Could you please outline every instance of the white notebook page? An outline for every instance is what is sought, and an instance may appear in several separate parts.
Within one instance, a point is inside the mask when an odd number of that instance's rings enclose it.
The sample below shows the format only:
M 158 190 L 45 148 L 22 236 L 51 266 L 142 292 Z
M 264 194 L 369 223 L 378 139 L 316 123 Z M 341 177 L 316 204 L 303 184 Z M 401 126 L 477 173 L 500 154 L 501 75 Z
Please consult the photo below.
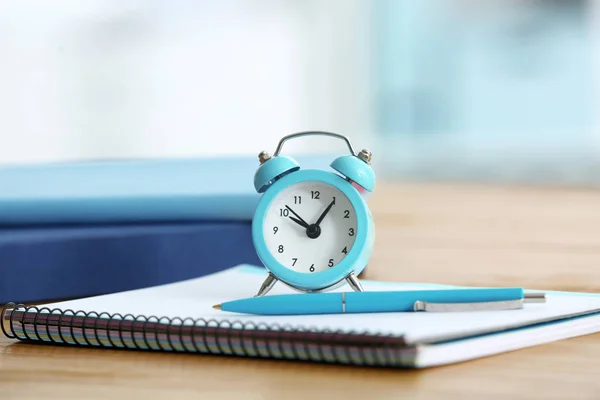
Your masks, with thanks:
M 421 312 L 287 316 L 262 316 L 231 313 L 215 310 L 211 306 L 227 301 L 254 296 L 266 276 L 264 270 L 249 266 L 239 266 L 222 272 L 196 279 L 144 289 L 43 305 L 47 307 L 68 310 L 115 314 L 141 316 L 192 318 L 223 320 L 284 325 L 298 327 L 323 329 L 403 336 L 408 344 L 428 343 L 512 328 L 583 314 L 600 311 L 600 296 L 562 293 L 548 293 L 546 303 L 526 304 L 524 309 L 517 310 L 434 313 Z M 364 290 L 410 290 L 435 289 L 436 285 L 402 284 L 385 284 L 377 282 L 363 281 Z M 297 293 L 278 282 L 269 294 Z M 352 290 L 347 286 L 343 286 L 335 291 Z

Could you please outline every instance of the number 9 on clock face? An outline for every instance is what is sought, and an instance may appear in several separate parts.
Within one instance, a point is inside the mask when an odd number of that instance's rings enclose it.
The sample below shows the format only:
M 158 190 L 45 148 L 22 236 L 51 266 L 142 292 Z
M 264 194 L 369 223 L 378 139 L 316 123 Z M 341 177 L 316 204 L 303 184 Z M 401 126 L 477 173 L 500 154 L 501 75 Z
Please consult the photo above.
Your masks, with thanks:
M 343 192 L 329 183 L 317 181 L 304 181 L 290 185 L 275 196 L 266 211 L 263 223 L 263 235 L 268 252 L 284 267 L 299 273 L 316 273 L 328 270 L 341 262 L 353 247 L 357 233 L 357 216 L 353 205 Z

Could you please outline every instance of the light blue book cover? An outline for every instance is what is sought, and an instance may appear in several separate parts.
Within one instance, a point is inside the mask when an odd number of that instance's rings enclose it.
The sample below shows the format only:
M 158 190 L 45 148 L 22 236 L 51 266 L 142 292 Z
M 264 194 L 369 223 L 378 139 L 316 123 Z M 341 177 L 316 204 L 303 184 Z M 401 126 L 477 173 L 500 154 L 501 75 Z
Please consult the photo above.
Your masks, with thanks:
M 0 225 L 136 222 L 229 220 L 246 221 L 251 220 L 260 195 L 253 188 L 253 176 L 259 165 L 257 157 L 247 156 L 218 158 L 116 160 L 4 166 L 0 168 Z M 334 159 L 306 156 L 297 158 L 302 168 L 329 168 L 327 163 Z

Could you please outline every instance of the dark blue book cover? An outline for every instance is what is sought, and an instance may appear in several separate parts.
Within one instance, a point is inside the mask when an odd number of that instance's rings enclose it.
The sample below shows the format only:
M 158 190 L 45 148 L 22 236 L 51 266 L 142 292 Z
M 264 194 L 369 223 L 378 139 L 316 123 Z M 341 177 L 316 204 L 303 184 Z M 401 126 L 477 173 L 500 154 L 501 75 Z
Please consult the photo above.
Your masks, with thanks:
M 13 302 L 34 302 L 97 295 L 147 287 L 198 277 L 244 263 L 261 265 L 252 243 L 250 222 L 224 221 L 215 222 L 144 224 L 124 224 L 85 226 L 69 226 L 15 227 L 0 229 L 0 303 Z

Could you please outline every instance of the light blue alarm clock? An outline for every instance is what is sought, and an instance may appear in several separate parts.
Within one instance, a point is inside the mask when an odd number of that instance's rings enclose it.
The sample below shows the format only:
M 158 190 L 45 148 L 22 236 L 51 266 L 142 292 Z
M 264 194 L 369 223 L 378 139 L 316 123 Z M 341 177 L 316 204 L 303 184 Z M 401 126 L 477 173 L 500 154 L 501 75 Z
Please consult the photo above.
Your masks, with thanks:
M 356 155 L 348 138 L 342 135 L 328 132 L 312 131 L 292 134 L 282 138 L 273 156 L 264 151 L 259 154 L 260 166 L 254 176 L 255 189 L 263 194 L 257 206 L 252 225 L 252 235 L 257 254 L 270 274 L 255 296 L 263 296 L 279 281 L 301 292 L 316 292 L 334 289 L 346 282 L 356 291 L 363 290 L 357 277 L 366 266 L 372 252 L 375 236 L 373 218 L 360 190 L 372 192 L 375 182 L 375 174 L 370 164 L 371 152 L 365 149 Z M 330 165 L 333 171 L 310 169 L 302 170 L 297 162 L 290 157 L 278 155 L 287 140 L 309 135 L 323 135 L 344 140 L 351 154 L 336 158 Z

